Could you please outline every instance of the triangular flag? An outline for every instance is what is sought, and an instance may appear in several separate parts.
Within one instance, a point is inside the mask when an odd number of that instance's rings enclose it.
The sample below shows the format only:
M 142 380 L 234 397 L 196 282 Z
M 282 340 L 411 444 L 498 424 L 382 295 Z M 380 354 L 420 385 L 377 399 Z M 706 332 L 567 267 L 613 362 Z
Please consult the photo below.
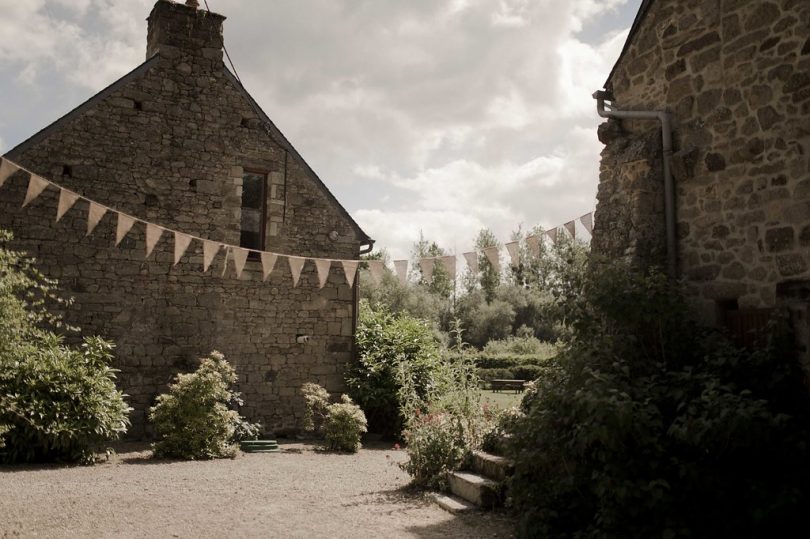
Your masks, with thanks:
M 261 252 L 261 259 L 263 274 L 263 280 L 266 281 L 269 276 L 272 272 L 276 263 L 277 258 L 276 254 L 265 252 Z
M 555 226 L 554 228 L 547 230 L 545 233 L 549 239 L 550 239 L 553 244 L 557 241 L 558 230 Z
M 87 229 L 87 235 L 90 235 L 96 227 L 107 211 L 107 208 L 96 203 L 91 201 L 89 204 L 88 218 Z
M 539 257 L 541 253 L 540 248 L 541 237 L 536 235 L 531 235 L 526 237 L 526 243 L 530 254 L 534 257 Z
M 395 269 L 400 282 L 404 286 L 407 282 L 407 278 L 408 260 L 398 260 L 394 261 Z
M 454 279 L 456 274 L 456 255 L 449 255 L 447 256 L 441 257 L 441 261 L 445 270 L 450 277 Z
M 21 168 L 12 163 L 6 159 L 0 158 L 0 187 L 2 187 L 8 178 Z
M 320 288 L 324 287 L 328 279 L 332 261 L 327 259 L 313 259 L 315 263 L 319 279 Z
M 294 287 L 297 287 L 303 267 L 307 259 L 301 257 L 287 256 L 292 276 Z
M 420 259 L 419 264 L 422 272 L 423 280 L 428 283 L 432 281 L 435 259 L 436 258 L 424 258 Z
M 353 287 L 356 275 L 357 270 L 359 266 L 359 261 L 351 260 L 342 260 L 341 262 L 347 282 L 350 287 Z
M 147 222 L 146 227 L 146 259 L 150 256 L 154 248 L 160 239 L 164 230 L 164 229 L 156 225 Z
M 565 229 L 568 231 L 572 238 L 573 240 L 576 236 L 575 231 L 575 221 L 568 221 L 570 222 L 564 224 Z
M 79 198 L 78 194 L 68 191 L 64 189 L 60 189 L 60 194 L 59 198 L 56 219 L 57 223 L 65 214 L 76 202 Z
M 46 189 L 49 184 L 48 181 L 32 173 L 30 176 L 28 188 L 22 207 L 26 206 L 35 199 Z
M 174 265 L 177 265 L 188 248 L 192 240 L 192 236 L 175 231 L 174 234 Z
M 519 266 L 520 262 L 520 255 L 519 242 L 511 242 L 506 244 L 506 247 L 510 256 L 512 266 Z
M 136 220 L 126 214 L 118 213 L 117 227 L 116 234 L 116 241 L 115 246 L 119 245 L 124 238 L 132 228 Z
M 580 218 L 580 221 L 588 232 L 589 234 L 593 234 L 593 213 L 591 212 L 584 215 Z
M 208 240 L 203 240 L 204 271 L 207 272 L 214 259 L 220 250 L 223 244 Z
M 376 285 L 380 285 L 383 276 L 384 266 L 384 262 L 381 260 L 369 260 L 367 262 L 371 277 L 375 284 Z
M 470 270 L 473 274 L 478 273 L 479 269 L 478 264 L 478 252 L 468 252 L 463 254 L 465 259 Z
M 233 258 L 236 274 L 237 280 L 241 277 L 246 263 L 249 252 L 249 250 L 241 248 L 233 247 L 229 250 Z
M 499 249 L 496 245 L 482 249 L 487 259 L 490 263 L 495 271 L 498 272 L 500 271 L 500 264 Z

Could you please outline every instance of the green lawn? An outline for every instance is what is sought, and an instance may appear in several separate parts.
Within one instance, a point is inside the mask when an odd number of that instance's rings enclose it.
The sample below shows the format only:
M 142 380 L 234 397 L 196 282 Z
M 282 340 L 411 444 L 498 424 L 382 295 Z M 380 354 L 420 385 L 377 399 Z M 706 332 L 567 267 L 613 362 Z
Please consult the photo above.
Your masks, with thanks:
M 525 393 L 517 393 L 513 391 L 502 391 L 496 392 L 489 390 L 482 390 L 482 404 L 487 404 L 492 408 L 505 409 L 518 404 Z

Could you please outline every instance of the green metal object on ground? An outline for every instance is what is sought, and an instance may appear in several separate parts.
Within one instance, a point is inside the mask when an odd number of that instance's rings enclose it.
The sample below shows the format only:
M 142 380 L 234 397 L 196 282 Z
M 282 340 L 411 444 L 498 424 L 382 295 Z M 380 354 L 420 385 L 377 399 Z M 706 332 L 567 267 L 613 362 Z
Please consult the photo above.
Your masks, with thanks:
M 240 449 L 246 453 L 275 453 L 281 451 L 276 440 L 244 440 L 240 442 Z

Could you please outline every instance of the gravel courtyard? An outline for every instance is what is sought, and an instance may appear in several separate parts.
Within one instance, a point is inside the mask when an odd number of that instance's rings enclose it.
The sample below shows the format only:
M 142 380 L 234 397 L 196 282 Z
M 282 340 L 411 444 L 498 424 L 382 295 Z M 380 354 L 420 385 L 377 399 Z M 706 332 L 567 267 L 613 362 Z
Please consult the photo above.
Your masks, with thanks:
M 404 459 L 404 454 L 381 445 L 372 445 L 353 456 L 321 452 L 304 443 L 282 444 L 282 454 L 242 454 L 234 460 L 183 462 L 153 460 L 144 445 L 124 445 L 109 462 L 92 467 L 0 467 L 0 537 L 447 537 L 511 537 L 511 522 L 500 514 L 476 513 L 456 516 L 446 512 L 421 495 L 404 489 L 409 477 L 394 464 Z

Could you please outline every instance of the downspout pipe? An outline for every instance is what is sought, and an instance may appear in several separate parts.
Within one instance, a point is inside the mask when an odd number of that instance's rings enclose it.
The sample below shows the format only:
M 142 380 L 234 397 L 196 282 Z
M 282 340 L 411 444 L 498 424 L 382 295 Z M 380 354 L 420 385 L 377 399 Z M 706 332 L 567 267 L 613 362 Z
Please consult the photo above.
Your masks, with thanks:
M 359 254 L 362 255 L 370 253 L 373 249 L 376 241 L 371 239 L 368 239 L 362 244 L 360 249 Z
M 671 118 L 670 113 L 663 111 L 642 111 L 620 110 L 612 108 L 606 109 L 605 101 L 612 101 L 612 97 L 607 91 L 597 91 L 592 95 L 597 102 L 597 110 L 600 117 L 606 118 L 625 119 L 657 120 L 661 123 L 663 158 L 663 169 L 665 212 L 667 263 L 667 273 L 670 278 L 676 278 L 678 265 L 677 248 L 675 197 L 675 187 L 670 164 L 671 158 L 673 154 Z

